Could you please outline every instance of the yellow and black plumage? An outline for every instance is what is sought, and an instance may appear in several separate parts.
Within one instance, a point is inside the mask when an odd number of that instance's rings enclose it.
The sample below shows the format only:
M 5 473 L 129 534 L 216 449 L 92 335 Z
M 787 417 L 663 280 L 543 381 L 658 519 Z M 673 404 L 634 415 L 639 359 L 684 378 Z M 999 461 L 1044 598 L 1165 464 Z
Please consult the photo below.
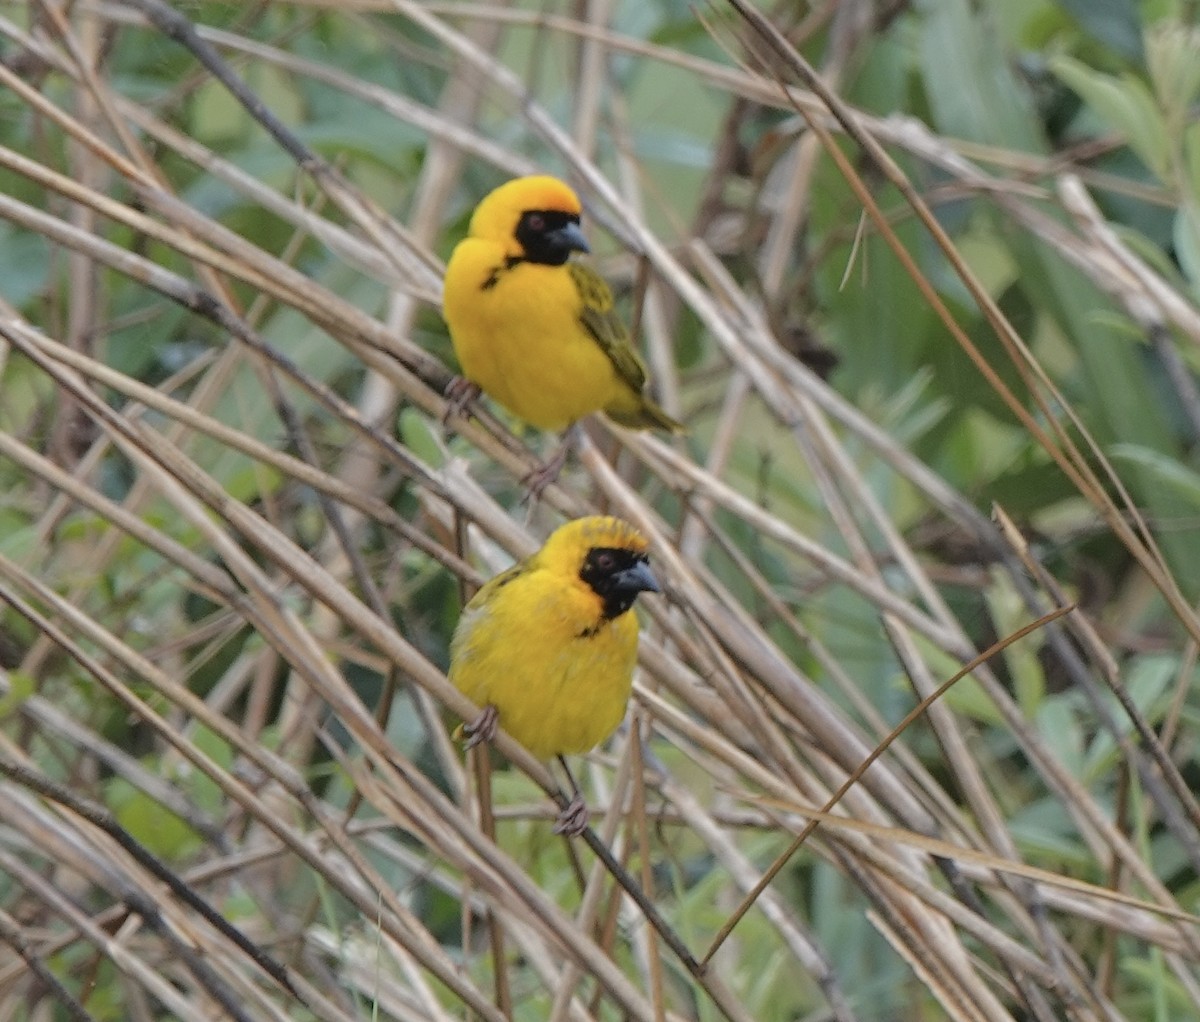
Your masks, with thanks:
M 570 260 L 572 253 L 589 251 L 580 224 L 581 204 L 573 190 L 559 179 L 541 175 L 514 179 L 485 196 L 471 218 L 468 236 L 455 247 L 447 266 L 444 293 L 444 314 L 464 378 L 523 420 L 542 429 L 559 431 L 600 409 L 623 426 L 678 431 L 683 427 L 644 394 L 646 368 L 613 306 L 613 295 L 606 282 L 591 267 Z
M 539 759 L 585 752 L 607 739 L 622 721 L 632 687 L 639 628 L 631 609 L 639 593 L 660 591 L 649 565 L 646 540 L 628 523 L 612 517 L 587 517 L 560 526 L 537 553 L 493 578 L 468 603 L 452 638 L 449 680 L 484 711 L 468 728 L 472 743 L 490 738 L 498 724 Z M 586 810 L 578 796 L 559 821 L 560 832 L 578 833 L 586 823 Z

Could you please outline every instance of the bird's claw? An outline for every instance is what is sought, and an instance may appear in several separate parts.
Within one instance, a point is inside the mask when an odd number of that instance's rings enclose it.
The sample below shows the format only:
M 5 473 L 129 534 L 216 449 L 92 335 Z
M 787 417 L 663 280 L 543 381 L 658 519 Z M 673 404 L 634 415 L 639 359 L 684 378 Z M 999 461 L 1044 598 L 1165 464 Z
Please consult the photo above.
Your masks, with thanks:
M 444 393 L 447 403 L 442 418 L 443 428 L 453 418 L 463 417 L 471 404 L 478 398 L 481 393 L 479 386 L 463 376 L 455 376 L 446 387 Z
M 499 714 L 495 706 L 490 704 L 485 706 L 476 718 L 463 726 L 463 732 L 466 737 L 465 750 L 469 750 L 482 743 L 489 743 L 494 739 L 498 729 Z
M 558 450 L 546 461 L 522 478 L 521 483 L 527 489 L 528 498 L 532 501 L 538 500 L 546 488 L 556 481 L 565 463 L 568 452 L 566 446 L 560 446 Z
M 589 812 L 581 794 L 576 792 L 566 807 L 559 813 L 553 828 L 553 833 L 569 837 L 579 837 L 587 828 L 589 820 Z
M 575 422 L 566 431 L 556 449 L 546 461 L 522 478 L 522 484 L 527 488 L 529 500 L 538 500 L 543 491 L 557 479 L 569 455 L 580 439 L 580 426 Z

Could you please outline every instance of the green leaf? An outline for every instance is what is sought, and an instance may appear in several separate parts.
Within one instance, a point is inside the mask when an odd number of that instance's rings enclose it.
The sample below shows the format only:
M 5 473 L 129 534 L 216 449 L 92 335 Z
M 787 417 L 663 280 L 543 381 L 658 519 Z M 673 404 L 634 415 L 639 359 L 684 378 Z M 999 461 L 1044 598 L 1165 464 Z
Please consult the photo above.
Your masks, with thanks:
M 1022 279 L 1035 304 L 1050 314 L 1069 342 L 1077 362 L 1068 396 L 1084 414 L 1089 430 L 1106 451 L 1139 448 L 1171 465 L 1180 462 L 1179 442 L 1172 418 L 1173 404 L 1166 400 L 1157 361 L 1121 331 L 1112 330 L 1097 313 L 1109 314 L 1110 304 L 1084 276 L 1053 253 L 1017 238 L 1013 242 L 1026 271 Z M 1121 474 L 1134 499 L 1162 529 L 1157 536 L 1173 572 L 1189 597 L 1200 596 L 1200 547 L 1192 530 L 1177 527 L 1195 516 L 1196 501 L 1161 483 L 1158 476 L 1140 461 Z
M 1200 204 L 1200 121 L 1189 126 L 1183 134 L 1183 154 L 1186 178 L 1182 183 L 1182 187 L 1187 189 L 1189 198 Z
M 1173 20 L 1167 20 L 1157 25 L 1146 34 L 1147 66 L 1152 84 L 1173 133 L 1183 130 L 1190 118 L 1190 107 L 1200 93 L 1200 31 L 1193 27 L 1186 27 Z
M 21 308 L 46 289 L 50 260 L 48 246 L 45 238 L 14 229 L 6 224 L 0 224 L 0 281 L 4 281 L 4 298 L 11 305 Z
M 1200 207 L 1191 202 L 1185 202 L 1177 211 L 1174 221 L 1174 240 L 1176 253 L 1184 274 L 1195 289 L 1200 290 Z
M 407 407 L 401 410 L 398 419 L 398 431 L 402 444 L 428 465 L 441 465 L 445 460 L 445 448 L 440 438 L 434 433 L 429 420 L 414 409 Z
M 981 724 L 993 726 L 1002 724 L 1002 718 L 993 701 L 980 684 L 973 676 L 967 675 L 956 683 L 944 696 L 943 700 L 947 707 L 955 713 L 969 718 Z
M 1084 736 L 1072 699 L 1059 696 L 1045 699 L 1037 708 L 1035 718 L 1039 732 L 1054 749 L 1057 757 L 1075 776 L 1081 776 L 1083 766 Z
M 41 543 L 39 529 L 33 525 L 23 525 L 19 527 L 6 528 L 0 534 L 0 555 L 19 561 L 34 552 Z M 0 520 L 3 524 L 8 525 L 8 515 L 4 515 Z
M 8 303 L 19 308 L 43 292 L 47 286 L 48 270 L 50 263 L 49 246 L 44 238 L 24 231 L 18 231 L 7 224 L 0 224 L 0 279 L 3 283 L 1 292 Z
M 33 677 L 25 673 L 19 672 L 10 672 L 5 675 L 8 683 L 8 690 L 0 698 L 0 720 L 5 719 L 14 713 L 36 690 L 36 683 Z
M 1073 867 L 1072 873 L 1077 876 L 1092 868 L 1092 860 L 1071 824 L 1069 815 L 1063 812 L 1061 803 L 1054 799 L 1039 799 L 1016 811 L 1010 820 L 1009 829 L 1024 852 L 1038 858 L 1051 857 Z
M 223 793 L 217 783 L 207 774 L 199 770 L 189 770 L 183 776 L 191 800 L 203 810 L 213 813 L 218 813 L 222 805 Z M 232 768 L 234 761 L 234 753 L 229 743 L 215 732 L 205 726 L 196 726 L 192 736 L 193 742 L 197 749 L 218 765 L 227 770 Z
M 1163 114 L 1155 98 L 1144 83 L 1131 75 L 1113 76 L 1099 72 L 1064 54 L 1049 59 L 1048 66 L 1063 82 L 1080 96 L 1101 118 L 1126 139 L 1131 148 L 1160 179 L 1165 181 L 1170 179 L 1170 138 Z
M 926 93 L 939 132 L 988 144 L 1002 145 L 1030 152 L 1044 152 L 1045 142 L 1033 101 L 1025 84 L 1014 75 L 1008 55 L 996 44 L 997 28 L 989 14 L 978 15 L 964 0 L 925 0 L 917 5 L 922 17 L 918 56 Z
M 1179 670 L 1179 659 L 1174 656 L 1151 656 L 1133 662 L 1125 671 L 1121 679 L 1127 697 L 1141 715 L 1153 723 Z M 1118 752 L 1116 741 L 1109 730 L 1101 729 L 1086 751 L 1083 776 L 1087 782 L 1103 776 L 1109 769 Z M 1130 734 L 1133 730 L 1132 722 L 1114 694 L 1106 693 L 1104 698 L 1121 734 Z
M 106 799 L 121 826 L 153 855 L 176 862 L 198 846 L 200 838 L 185 822 L 142 791 L 122 778 L 114 778 L 107 787 Z
M 1005 666 L 1009 675 L 1015 696 L 1023 714 L 1030 719 L 1037 717 L 1045 697 L 1045 674 L 1038 657 L 1037 647 L 1033 644 L 1018 642 L 1009 646 L 1003 653 Z M 993 586 L 987 591 L 985 598 L 997 630 L 1001 635 L 1013 633 L 1027 621 L 1027 610 L 1021 595 L 998 576 Z
M 1151 480 L 1184 499 L 1188 503 L 1200 509 L 1200 474 L 1160 451 L 1129 443 L 1119 443 L 1110 448 L 1109 457 L 1115 461 L 1123 461 L 1137 466 L 1149 474 Z
M 1087 34 L 1132 61 L 1140 62 L 1143 57 L 1143 45 L 1139 17 L 1136 5 L 1132 0 L 1059 0 L 1060 5 L 1070 13 Z

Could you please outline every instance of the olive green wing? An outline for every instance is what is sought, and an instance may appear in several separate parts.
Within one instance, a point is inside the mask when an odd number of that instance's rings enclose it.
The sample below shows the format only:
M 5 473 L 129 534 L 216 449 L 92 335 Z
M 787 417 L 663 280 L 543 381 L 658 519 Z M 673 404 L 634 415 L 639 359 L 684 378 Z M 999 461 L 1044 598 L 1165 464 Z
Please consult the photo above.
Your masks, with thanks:
M 633 345 L 627 329 L 615 312 L 612 292 L 604 279 L 591 268 L 583 264 L 572 262 L 569 266 L 571 277 L 582 302 L 581 322 L 615 367 L 620 378 L 626 382 L 635 393 L 640 393 L 646 381 L 645 365 Z
M 568 267 L 581 301 L 580 322 L 613 364 L 619 378 L 630 387 L 628 399 L 619 399 L 604 408 L 607 415 L 622 425 L 638 429 L 655 428 L 677 433 L 685 431 L 685 427 L 642 393 L 647 377 L 645 365 L 633 344 L 622 320 L 615 314 L 612 292 L 603 278 L 586 264 L 570 263 Z
M 487 582 L 477 591 L 464 608 L 451 640 L 450 649 L 452 667 L 459 659 L 470 655 L 477 636 L 478 627 L 491 618 L 495 600 L 500 590 L 520 577 L 528 568 L 528 559 L 516 563 Z

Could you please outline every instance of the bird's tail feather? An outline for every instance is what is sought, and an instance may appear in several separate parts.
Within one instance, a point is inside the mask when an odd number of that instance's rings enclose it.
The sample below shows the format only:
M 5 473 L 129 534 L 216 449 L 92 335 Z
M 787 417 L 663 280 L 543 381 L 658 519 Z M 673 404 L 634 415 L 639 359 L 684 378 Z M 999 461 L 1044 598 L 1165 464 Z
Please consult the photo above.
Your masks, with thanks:
M 673 433 L 686 433 L 686 427 L 669 415 L 654 402 L 642 396 L 636 405 L 629 407 L 607 407 L 604 412 L 617 423 L 628 428 L 639 429 L 657 429 Z

